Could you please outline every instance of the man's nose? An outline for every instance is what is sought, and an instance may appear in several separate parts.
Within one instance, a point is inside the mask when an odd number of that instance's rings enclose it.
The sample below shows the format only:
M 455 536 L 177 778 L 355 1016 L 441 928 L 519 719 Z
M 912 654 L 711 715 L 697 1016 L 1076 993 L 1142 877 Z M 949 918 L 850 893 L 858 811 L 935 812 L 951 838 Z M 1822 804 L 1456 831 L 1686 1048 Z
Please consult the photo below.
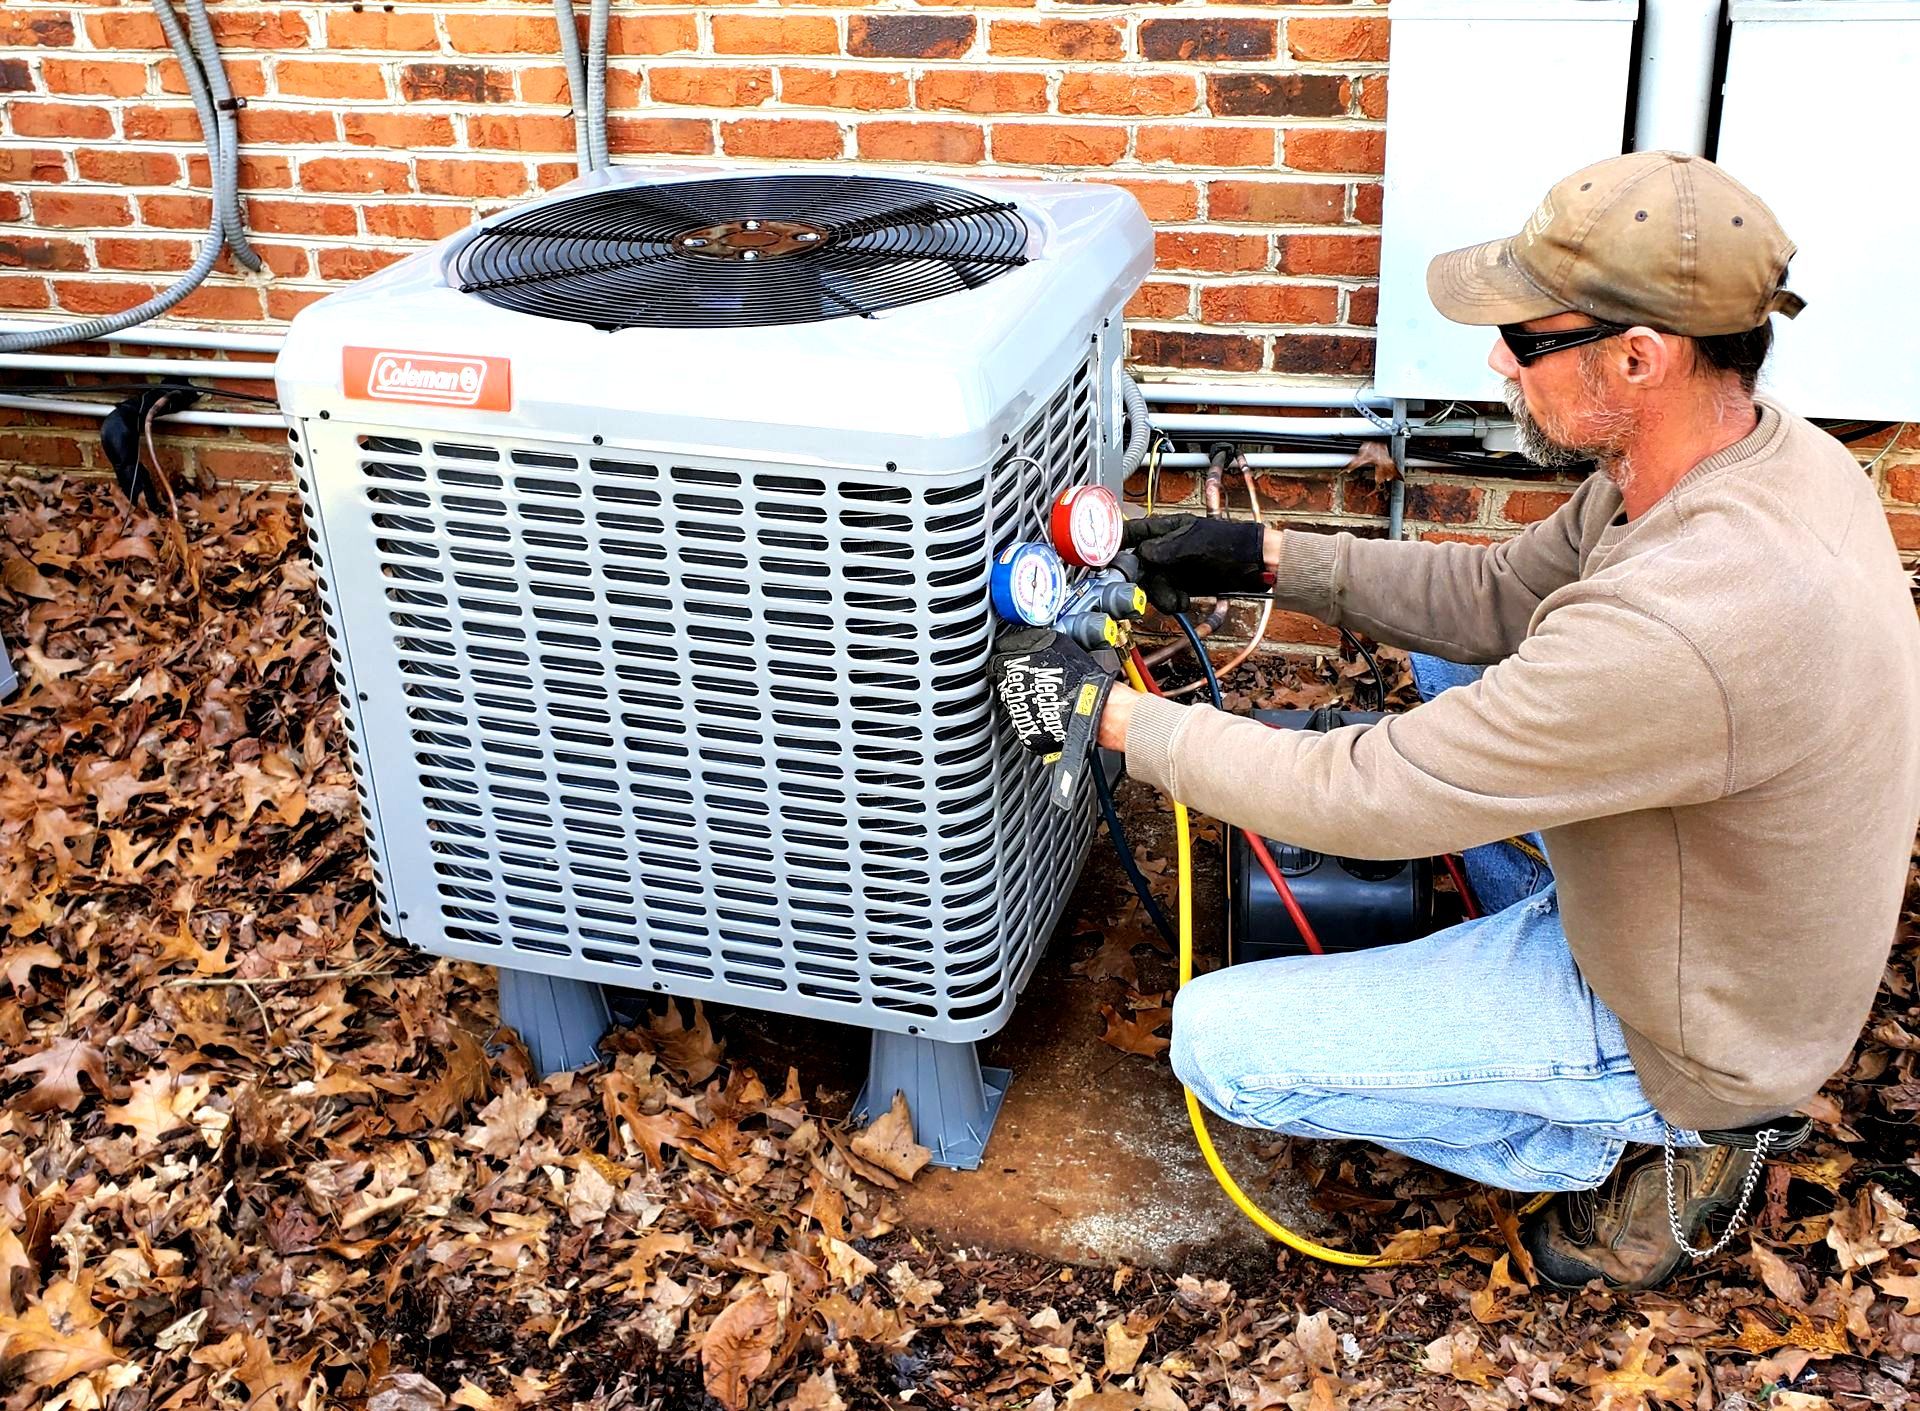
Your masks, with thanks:
M 1520 366 L 1502 337 L 1497 332 L 1487 359 L 1487 365 L 1504 379 L 1516 379 Z

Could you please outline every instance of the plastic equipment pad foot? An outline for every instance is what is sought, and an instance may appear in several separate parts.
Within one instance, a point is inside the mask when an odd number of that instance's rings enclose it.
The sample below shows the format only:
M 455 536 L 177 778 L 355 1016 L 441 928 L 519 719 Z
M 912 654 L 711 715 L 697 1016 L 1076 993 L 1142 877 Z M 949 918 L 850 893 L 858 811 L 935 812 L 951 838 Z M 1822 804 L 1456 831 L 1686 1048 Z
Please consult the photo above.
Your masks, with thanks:
M 974 1043 L 944 1043 L 924 1037 L 874 1030 L 868 1079 L 853 1107 L 854 1121 L 865 1122 L 886 1113 L 895 1091 L 903 1093 L 913 1120 L 916 1141 L 932 1151 L 931 1165 L 964 1170 L 977 1169 L 1012 1077 L 1010 1069 L 981 1067 Z
M 497 969 L 501 1020 L 515 1029 L 524 1041 L 538 1077 L 595 1062 L 598 1042 L 610 1025 L 610 1010 L 601 984 L 506 968 Z

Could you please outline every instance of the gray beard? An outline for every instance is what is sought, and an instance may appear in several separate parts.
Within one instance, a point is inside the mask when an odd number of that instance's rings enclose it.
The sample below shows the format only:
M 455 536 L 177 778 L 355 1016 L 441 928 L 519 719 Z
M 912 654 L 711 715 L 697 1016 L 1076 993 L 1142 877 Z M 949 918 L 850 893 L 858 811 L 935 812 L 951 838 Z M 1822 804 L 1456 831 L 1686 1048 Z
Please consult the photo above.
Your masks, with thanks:
M 1530 412 L 1519 382 L 1514 379 L 1507 379 L 1503 389 L 1504 400 L 1513 420 L 1516 440 L 1520 450 L 1530 461 L 1544 468 L 1561 469 L 1588 464 L 1602 458 L 1602 453 L 1596 448 L 1571 446 L 1552 439 Z

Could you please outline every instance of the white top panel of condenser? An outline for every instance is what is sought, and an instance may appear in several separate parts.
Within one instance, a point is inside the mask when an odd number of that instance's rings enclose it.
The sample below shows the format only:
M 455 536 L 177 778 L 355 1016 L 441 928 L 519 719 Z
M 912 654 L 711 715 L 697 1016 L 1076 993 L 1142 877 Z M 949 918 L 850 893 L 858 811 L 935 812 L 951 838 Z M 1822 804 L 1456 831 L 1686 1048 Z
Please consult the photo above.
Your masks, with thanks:
M 1426 265 L 1439 252 L 1517 232 L 1548 189 L 1561 177 L 1622 150 L 1632 35 L 1639 0 L 1393 0 L 1381 279 L 1375 387 L 1386 396 L 1498 400 L 1501 380 L 1485 365 L 1493 330 L 1452 324 L 1435 313 L 1426 295 Z
M 1788 281 L 1809 303 L 1796 320 L 1774 319 L 1775 345 L 1761 385 L 1802 416 L 1920 420 L 1920 190 L 1904 170 L 1920 128 L 1920 4 L 1910 0 L 1733 0 L 1732 34 L 1716 160 L 1769 204 L 1798 248 Z

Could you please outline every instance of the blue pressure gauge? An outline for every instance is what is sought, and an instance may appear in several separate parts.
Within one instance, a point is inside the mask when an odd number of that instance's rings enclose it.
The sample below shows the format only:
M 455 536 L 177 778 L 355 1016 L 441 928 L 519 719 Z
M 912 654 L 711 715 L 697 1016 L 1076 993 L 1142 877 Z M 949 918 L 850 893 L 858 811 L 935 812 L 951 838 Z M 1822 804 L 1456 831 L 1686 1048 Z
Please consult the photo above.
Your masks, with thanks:
M 1066 571 L 1062 559 L 1052 547 L 1038 542 L 1022 542 L 1009 547 L 996 558 L 991 571 L 991 600 L 996 613 L 1009 622 L 1037 626 L 1049 626 L 1063 608 L 1066 591 Z

